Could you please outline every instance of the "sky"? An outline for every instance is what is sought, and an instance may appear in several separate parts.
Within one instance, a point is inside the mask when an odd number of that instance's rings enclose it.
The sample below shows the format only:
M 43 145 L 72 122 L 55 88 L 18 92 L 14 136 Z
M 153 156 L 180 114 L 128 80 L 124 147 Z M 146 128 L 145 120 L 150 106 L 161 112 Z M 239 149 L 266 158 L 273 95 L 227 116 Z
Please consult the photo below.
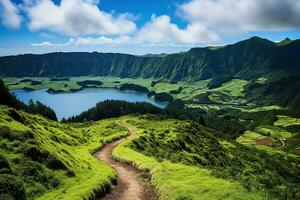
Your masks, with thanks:
M 37 54 L 60 51 L 116 52 L 140 55 L 151 53 L 155 54 L 162 53 L 170 53 L 186 51 L 193 47 L 216 46 L 230 44 L 255 36 L 263 37 L 276 42 L 286 38 L 295 39 L 300 39 L 300 0 L 19 0 L 18 0 L 0 0 L 0 56 L 33 53 Z

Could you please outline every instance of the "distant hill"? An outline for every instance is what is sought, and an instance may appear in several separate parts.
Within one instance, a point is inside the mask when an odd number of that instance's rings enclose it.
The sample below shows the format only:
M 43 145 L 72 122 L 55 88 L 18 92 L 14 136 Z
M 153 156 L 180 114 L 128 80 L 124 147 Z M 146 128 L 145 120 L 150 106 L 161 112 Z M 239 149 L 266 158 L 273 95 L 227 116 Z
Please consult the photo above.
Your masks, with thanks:
M 165 55 L 137 56 L 125 54 L 113 53 L 99 53 L 95 52 L 91 53 L 84 52 L 62 53 L 51 53 L 39 55 L 28 54 L 22 55 L 0 57 L 0 76 L 11 76 L 24 77 L 41 76 L 52 77 L 83 76 L 90 75 L 105 76 L 109 75 L 123 77 L 142 77 L 146 78 L 153 77 L 159 78 L 163 77 L 169 79 L 179 81 L 195 81 L 208 78 L 212 78 L 218 75 L 223 75 L 246 79 L 258 78 L 262 75 L 275 73 L 300 74 L 300 57 L 297 52 L 300 52 L 300 40 L 290 41 L 285 40 L 283 45 L 279 45 L 271 41 L 257 37 L 254 37 L 247 40 L 242 41 L 232 45 L 228 45 L 221 48 L 213 48 L 209 47 L 201 48 L 194 48 L 184 53 Z

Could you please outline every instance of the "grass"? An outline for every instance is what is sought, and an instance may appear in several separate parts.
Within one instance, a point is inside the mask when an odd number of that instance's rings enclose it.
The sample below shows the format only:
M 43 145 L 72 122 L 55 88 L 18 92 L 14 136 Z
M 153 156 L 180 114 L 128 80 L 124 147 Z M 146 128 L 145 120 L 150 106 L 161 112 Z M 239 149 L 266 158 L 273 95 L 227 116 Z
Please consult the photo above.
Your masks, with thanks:
M 212 175 L 210 170 L 203 168 L 180 163 L 173 163 L 168 160 L 159 160 L 153 157 L 142 154 L 130 148 L 132 141 L 142 136 L 153 127 L 157 130 L 165 130 L 166 126 L 170 132 L 169 136 L 166 141 L 172 141 L 173 137 L 176 137 L 173 126 L 178 121 L 172 120 L 166 120 L 162 123 L 158 122 L 154 126 L 151 122 L 145 123 L 145 121 L 139 122 L 139 126 L 134 125 L 138 119 L 123 117 L 123 120 L 127 120 L 128 122 L 127 126 L 133 128 L 137 131 L 137 135 L 128 139 L 116 148 L 113 152 L 113 156 L 118 159 L 123 161 L 130 162 L 141 170 L 149 171 L 152 177 L 150 182 L 157 188 L 159 195 L 159 199 L 165 200 L 186 199 L 202 200 L 225 199 L 239 199 L 243 196 L 243 199 L 263 199 L 261 194 L 249 192 L 241 186 L 239 182 L 236 181 L 217 178 Z
M 242 135 L 235 140 L 244 145 L 253 146 L 257 148 L 265 151 L 272 154 L 282 154 L 289 153 L 289 156 L 299 155 L 299 152 L 297 150 L 300 146 L 300 139 L 297 135 L 292 133 L 288 131 L 283 128 L 297 124 L 299 119 L 286 116 L 278 116 L 279 120 L 274 123 L 274 125 L 261 125 L 256 127 L 254 131 L 247 131 Z M 281 143 L 278 138 L 282 138 L 286 139 L 285 146 L 286 147 L 278 149 L 279 146 L 281 146 Z
M 252 107 L 246 108 L 241 108 L 240 110 L 243 112 L 251 113 L 258 112 L 266 111 L 277 110 L 281 110 L 285 109 L 281 107 L 276 105 L 272 105 L 268 106 L 263 106 L 251 108 Z
M 295 118 L 288 116 L 280 115 L 276 116 L 278 117 L 278 120 L 275 122 L 274 123 L 275 126 L 290 127 L 288 126 L 300 125 L 300 118 Z
M 9 108 L 0 105 L 0 130 L 6 127 L 10 129 L 11 134 L 14 133 L 16 139 L 6 138 L 4 136 L 0 137 L 1 154 L 6 156 L 11 166 L 14 175 L 22 178 L 25 185 L 27 197 L 37 199 L 87 199 L 99 192 L 103 192 L 112 185 L 111 181 L 117 177 L 111 168 L 94 157 L 93 153 L 103 145 L 116 139 L 127 135 L 127 131 L 116 124 L 114 119 L 106 120 L 100 122 L 68 125 L 48 120 L 42 117 L 35 115 L 31 115 L 24 112 L 18 112 L 26 118 L 24 123 L 16 121 L 9 116 Z M 47 152 L 53 156 L 66 167 L 62 169 L 53 169 L 46 166 L 46 161 L 42 160 L 31 160 L 24 154 L 22 149 L 33 146 L 32 144 L 40 151 Z M 22 168 L 25 168 L 21 164 L 26 163 L 25 167 L 31 167 L 29 163 L 34 163 L 35 168 L 31 169 L 40 175 L 27 176 L 22 175 Z M 33 134 L 34 139 L 24 140 L 19 141 L 20 136 L 29 132 Z M 56 186 L 49 186 L 48 181 L 55 181 L 60 183 Z M 15 163 L 15 158 L 18 158 L 21 162 Z M 14 145 L 21 142 L 22 145 L 18 146 Z M 41 177 L 39 180 L 34 180 Z
M 269 78 L 263 77 L 261 77 L 257 79 L 256 82 L 256 83 L 263 84 L 267 83 L 268 79 Z
M 238 138 L 237 137 L 237 142 L 238 142 L 245 145 L 257 145 L 256 140 L 266 138 L 266 137 L 258 133 L 251 131 L 246 131 L 245 133 Z
M 290 132 L 286 131 L 285 130 L 275 126 L 269 125 L 264 125 L 256 127 L 255 131 L 264 135 L 268 135 L 273 138 L 288 138 L 292 137 L 292 134 Z
M 244 86 L 248 84 L 248 81 L 239 79 L 234 79 L 228 82 L 223 84 L 222 86 L 215 89 L 209 90 L 212 91 L 216 91 L 220 92 L 225 93 L 233 97 L 243 97 L 244 95 L 243 90 L 244 92 Z
M 235 140 L 237 141 L 237 142 L 246 146 L 250 146 L 254 147 L 259 150 L 263 151 L 269 154 L 270 155 L 277 155 L 286 156 L 286 154 L 282 149 L 278 149 L 274 147 L 266 146 L 268 145 L 258 143 L 257 141 L 265 139 L 269 139 L 274 143 L 277 141 L 277 145 L 275 146 L 280 146 L 280 144 L 278 141 L 273 139 L 274 138 L 264 136 L 258 133 L 251 131 L 246 131 L 245 133 Z M 290 152 L 288 155 L 289 157 L 298 159 L 298 157 L 292 151 L 288 151 Z

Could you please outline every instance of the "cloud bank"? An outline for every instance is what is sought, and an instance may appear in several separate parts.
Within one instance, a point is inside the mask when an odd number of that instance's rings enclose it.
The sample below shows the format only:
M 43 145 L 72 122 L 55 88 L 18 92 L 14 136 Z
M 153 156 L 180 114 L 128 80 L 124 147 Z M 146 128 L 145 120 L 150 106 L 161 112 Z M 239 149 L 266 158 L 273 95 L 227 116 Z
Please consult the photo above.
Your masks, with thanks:
M 142 45 L 210 45 L 222 43 L 222 39 L 226 36 L 240 35 L 257 31 L 286 31 L 300 29 L 300 0 L 190 0 L 177 6 L 176 12 L 178 19 L 187 23 L 184 27 L 179 27 L 170 16 L 166 15 L 156 16 L 154 13 L 151 18 L 144 24 L 137 26 L 134 15 L 130 13 L 124 13 L 106 12 L 101 9 L 101 1 L 97 0 L 62 0 L 56 4 L 51 0 L 24 0 L 22 5 L 17 6 L 10 0 L 0 0 L 2 23 L 10 27 L 15 28 L 20 26 L 22 19 L 20 12 L 26 17 L 26 24 L 30 30 L 38 32 L 43 31 L 51 32 L 55 34 L 67 36 L 71 39 L 65 43 L 61 44 L 57 44 L 47 41 L 39 43 L 32 43 L 31 46 L 41 47 L 81 45 L 102 45 L 106 44 L 113 45 L 135 44 Z
M 300 29 L 300 0 L 192 0 L 184 4 L 178 6 L 178 14 L 189 22 L 192 23 L 198 22 L 208 29 L 212 30 L 219 34 L 236 34 L 245 33 L 253 31 L 283 31 L 296 29 Z

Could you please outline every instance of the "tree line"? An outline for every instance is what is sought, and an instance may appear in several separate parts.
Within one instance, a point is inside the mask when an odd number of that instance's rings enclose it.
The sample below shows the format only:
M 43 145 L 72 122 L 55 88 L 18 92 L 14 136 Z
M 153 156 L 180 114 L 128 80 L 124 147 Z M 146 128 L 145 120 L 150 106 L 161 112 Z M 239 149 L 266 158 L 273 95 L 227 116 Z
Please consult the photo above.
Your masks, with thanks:
M 52 120 L 53 120 L 57 121 L 57 117 L 54 111 L 49 107 L 45 105 L 38 101 L 37 102 L 33 102 L 31 99 L 28 105 L 17 99 L 17 97 L 9 92 L 9 90 L 6 86 L 4 82 L 0 79 L 0 103 L 1 105 L 5 105 L 16 109 L 19 110 L 23 110 L 29 113 L 35 114 L 39 114 Z

